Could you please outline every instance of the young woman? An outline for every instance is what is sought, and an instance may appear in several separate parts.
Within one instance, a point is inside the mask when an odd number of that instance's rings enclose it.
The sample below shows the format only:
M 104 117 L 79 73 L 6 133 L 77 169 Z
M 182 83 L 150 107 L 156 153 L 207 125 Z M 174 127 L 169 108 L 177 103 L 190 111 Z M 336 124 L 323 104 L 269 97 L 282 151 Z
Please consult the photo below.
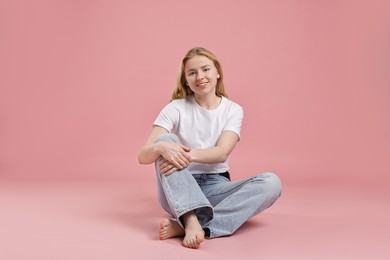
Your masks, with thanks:
M 243 108 L 227 98 L 224 88 L 222 66 L 213 53 L 203 48 L 193 48 L 183 58 L 176 88 L 173 93 L 171 102 L 164 107 L 154 122 L 152 131 L 145 145 L 141 149 L 138 157 L 140 164 L 148 164 L 155 163 L 157 177 L 159 202 L 164 209 L 174 217 L 174 219 L 163 219 L 160 224 L 159 235 L 162 240 L 174 237 L 183 236 L 183 246 L 190 248 L 198 248 L 205 238 L 212 238 L 230 235 L 236 231 L 245 221 L 269 207 L 279 198 L 281 191 L 281 181 L 274 173 L 264 173 L 239 181 L 230 181 L 228 158 L 240 138 L 240 132 L 243 115 Z

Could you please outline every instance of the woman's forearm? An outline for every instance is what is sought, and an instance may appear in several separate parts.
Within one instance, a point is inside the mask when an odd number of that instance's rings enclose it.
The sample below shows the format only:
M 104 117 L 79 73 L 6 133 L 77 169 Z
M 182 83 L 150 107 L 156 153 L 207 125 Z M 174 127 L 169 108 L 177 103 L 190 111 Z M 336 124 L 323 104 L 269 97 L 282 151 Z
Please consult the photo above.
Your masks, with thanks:
M 140 164 L 149 164 L 154 163 L 161 154 L 158 143 L 152 143 L 154 144 L 145 145 L 140 151 L 138 155 L 138 160 Z
M 167 133 L 167 130 L 163 128 L 158 126 L 154 126 L 152 132 L 149 137 L 146 143 L 140 150 L 138 156 L 138 160 L 140 164 L 149 164 L 154 163 L 161 154 L 161 144 L 157 142 L 155 142 L 155 139 L 160 135 L 164 133 Z
M 200 163 L 211 164 L 222 163 L 226 161 L 230 153 L 227 148 L 216 146 L 211 148 L 203 149 L 191 149 L 190 153 L 191 157 L 191 161 L 194 162 Z
M 212 164 L 225 162 L 234 148 L 237 143 L 239 138 L 237 134 L 231 131 L 223 131 L 216 145 L 212 147 L 204 149 L 191 149 L 190 153 L 191 157 L 191 161 L 201 163 Z
M 192 162 L 212 164 L 217 163 L 221 163 L 226 161 L 229 155 L 229 151 L 228 151 L 222 147 L 215 146 L 210 148 L 204 149 L 191 149 L 189 153 Z M 161 154 L 161 149 L 160 151 L 159 143 L 152 143 L 154 144 L 145 145 L 140 151 L 138 155 L 138 160 L 140 164 L 149 164 L 154 163 Z

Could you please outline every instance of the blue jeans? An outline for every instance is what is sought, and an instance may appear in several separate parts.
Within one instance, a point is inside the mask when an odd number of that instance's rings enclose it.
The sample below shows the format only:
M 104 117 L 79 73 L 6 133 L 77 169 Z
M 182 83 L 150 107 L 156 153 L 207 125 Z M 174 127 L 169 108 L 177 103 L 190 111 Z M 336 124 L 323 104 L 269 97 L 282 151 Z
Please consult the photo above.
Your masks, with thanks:
M 281 191 L 281 181 L 274 173 L 264 173 L 239 181 L 231 181 L 227 178 L 218 174 L 191 174 L 186 168 L 175 172 L 167 176 L 159 172 L 158 164 L 161 159 L 161 156 L 156 162 L 156 170 L 158 189 L 158 196 L 161 206 L 177 220 L 179 224 L 183 227 L 182 216 L 193 209 L 198 218 L 199 222 L 205 231 L 207 238 L 212 238 L 230 235 L 234 233 L 245 221 L 268 208 L 280 197 Z M 179 143 L 179 140 L 175 134 L 166 133 L 159 136 L 155 142 L 163 141 Z

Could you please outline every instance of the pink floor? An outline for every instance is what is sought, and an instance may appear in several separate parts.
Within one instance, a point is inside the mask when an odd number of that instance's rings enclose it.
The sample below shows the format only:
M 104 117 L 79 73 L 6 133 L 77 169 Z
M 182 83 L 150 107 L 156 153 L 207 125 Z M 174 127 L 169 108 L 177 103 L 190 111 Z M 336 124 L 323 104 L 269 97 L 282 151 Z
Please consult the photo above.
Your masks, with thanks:
M 182 248 L 180 239 L 158 241 L 157 230 L 159 219 L 165 215 L 156 202 L 154 183 L 146 182 L 138 183 L 122 182 L 8 183 L 0 183 L 0 260 L 27 259 L 51 260 L 70 259 L 105 259 L 109 260 L 130 259 L 390 259 L 390 223 L 389 191 L 362 192 L 355 187 L 344 190 L 340 187 L 327 186 L 307 188 L 285 186 L 282 197 L 272 208 L 252 219 L 233 236 L 208 240 L 197 250 Z

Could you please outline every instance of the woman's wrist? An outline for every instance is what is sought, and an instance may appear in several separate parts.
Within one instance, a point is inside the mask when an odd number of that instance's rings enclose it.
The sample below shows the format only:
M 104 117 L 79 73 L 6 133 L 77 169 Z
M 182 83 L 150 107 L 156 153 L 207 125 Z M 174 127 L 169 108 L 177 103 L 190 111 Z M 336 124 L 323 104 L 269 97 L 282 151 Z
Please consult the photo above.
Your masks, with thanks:
M 198 157 L 197 156 L 198 149 L 191 149 L 189 152 L 190 157 L 190 161 L 193 162 L 197 162 Z
M 155 144 L 154 142 L 153 149 L 155 154 L 158 154 L 158 156 L 162 155 L 162 148 L 163 150 L 162 146 L 162 142 L 156 142 Z

